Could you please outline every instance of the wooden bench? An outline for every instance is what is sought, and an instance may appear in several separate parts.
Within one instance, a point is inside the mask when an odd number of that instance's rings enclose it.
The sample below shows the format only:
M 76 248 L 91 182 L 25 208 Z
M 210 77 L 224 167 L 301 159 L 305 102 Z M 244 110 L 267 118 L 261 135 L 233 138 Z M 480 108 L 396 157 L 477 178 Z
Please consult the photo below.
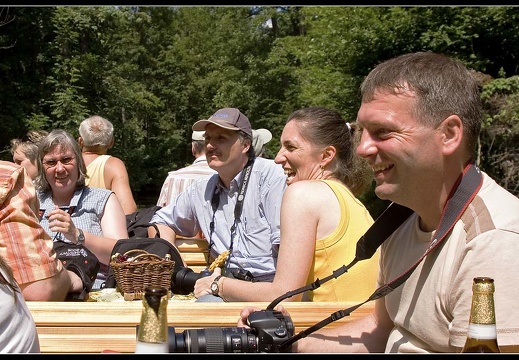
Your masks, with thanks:
M 27 302 L 36 324 L 42 353 L 100 353 L 107 350 L 123 353 L 134 353 L 136 334 L 136 325 L 139 324 L 142 310 L 142 301 L 120 302 Z M 168 302 L 168 324 L 175 327 L 175 332 L 179 333 L 186 329 L 200 329 L 208 327 L 236 327 L 240 310 L 249 304 L 265 309 L 269 303 L 246 303 L 242 302 L 226 303 L 197 303 L 177 300 Z M 297 333 L 319 322 L 338 310 L 344 310 L 354 303 L 336 303 L 284 302 L 283 304 L 289 311 Z M 371 311 L 373 302 L 368 302 L 347 316 L 326 326 L 334 327 L 342 323 L 347 322 L 364 315 Z
M 195 237 L 189 238 L 177 236 L 175 243 L 179 251 L 187 266 L 195 272 L 199 272 L 207 267 L 209 253 L 208 248 L 208 244 L 206 239 L 199 237 Z

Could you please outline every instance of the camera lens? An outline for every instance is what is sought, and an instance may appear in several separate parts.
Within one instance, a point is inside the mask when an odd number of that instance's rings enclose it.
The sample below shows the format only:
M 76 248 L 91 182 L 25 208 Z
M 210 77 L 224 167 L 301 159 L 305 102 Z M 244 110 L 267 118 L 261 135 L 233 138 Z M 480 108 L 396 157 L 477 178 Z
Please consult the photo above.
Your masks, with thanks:
M 279 311 L 264 310 L 251 313 L 249 317 L 250 328 L 239 327 L 225 328 L 215 327 L 199 329 L 187 329 L 179 333 L 175 333 L 174 327 L 168 326 L 168 331 L 169 353 L 254 353 L 291 352 L 291 346 L 280 346 L 282 343 L 293 335 L 294 327 L 291 318 L 283 316 Z
M 179 270 L 173 274 L 172 279 L 171 289 L 174 294 L 178 294 L 187 295 L 193 292 L 196 281 L 201 277 L 206 276 L 210 274 L 209 272 L 205 272 L 195 273 L 191 268 L 184 267 Z
M 194 329 L 186 330 L 183 332 L 188 351 L 192 353 L 249 353 L 258 351 L 257 344 L 258 344 L 256 336 L 247 329 L 235 327 L 237 328 L 216 328 Z

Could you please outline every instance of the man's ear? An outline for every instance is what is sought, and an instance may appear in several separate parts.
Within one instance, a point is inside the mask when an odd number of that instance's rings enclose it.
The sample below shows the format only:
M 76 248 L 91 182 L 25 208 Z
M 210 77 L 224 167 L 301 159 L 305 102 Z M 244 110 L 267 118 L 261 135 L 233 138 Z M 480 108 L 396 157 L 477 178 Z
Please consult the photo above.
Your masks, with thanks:
M 112 136 L 112 138 L 107 148 L 107 150 L 112 148 L 114 145 L 115 140 Z
M 463 124 L 458 115 L 452 115 L 443 120 L 440 126 L 440 131 L 442 131 L 442 151 L 444 155 L 450 155 L 456 151 L 462 144 L 463 136 Z
M 78 140 L 78 143 L 81 149 L 84 147 L 84 142 L 81 136 L 79 136 L 77 142 Z

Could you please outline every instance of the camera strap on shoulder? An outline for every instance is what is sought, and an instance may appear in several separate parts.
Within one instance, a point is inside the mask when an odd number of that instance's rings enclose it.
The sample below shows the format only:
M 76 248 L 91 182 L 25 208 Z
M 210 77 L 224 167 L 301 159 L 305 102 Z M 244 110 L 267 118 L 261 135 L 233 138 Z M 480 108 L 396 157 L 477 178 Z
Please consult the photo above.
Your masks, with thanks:
M 226 267 L 229 260 L 232 255 L 235 233 L 237 224 L 240 219 L 243 207 L 243 203 L 254 161 L 254 157 L 251 157 L 244 168 L 239 187 L 237 199 L 234 210 L 234 220 L 230 230 L 230 239 L 229 254 L 226 261 L 225 266 Z M 215 214 L 218 208 L 220 199 L 220 194 L 218 190 L 218 185 L 216 185 L 211 201 L 213 213 L 212 220 L 210 224 L 209 247 L 209 253 L 214 244 L 212 237 L 214 232 L 215 222 Z M 209 266 L 209 256 L 207 265 Z
M 369 301 L 378 299 L 388 294 L 407 280 L 411 274 L 423 259 L 446 238 L 456 223 L 461 217 L 478 192 L 482 185 L 483 177 L 477 165 L 470 163 L 459 177 L 449 196 L 441 216 L 434 238 L 425 252 L 410 268 L 396 278 L 375 290 L 371 296 L 365 301 L 346 309 L 337 311 L 318 323 L 304 330 L 281 343 L 279 347 L 281 349 L 286 347 L 334 321 L 339 320 Z M 321 280 L 317 279 L 314 283 L 286 294 L 274 300 L 267 308 L 271 310 L 281 301 L 296 294 L 317 288 L 323 283 L 344 273 L 358 261 L 370 258 L 376 250 L 413 212 L 408 208 L 392 203 L 376 220 L 373 224 L 357 243 L 355 259 L 348 266 L 344 266 L 332 273 L 334 274 Z

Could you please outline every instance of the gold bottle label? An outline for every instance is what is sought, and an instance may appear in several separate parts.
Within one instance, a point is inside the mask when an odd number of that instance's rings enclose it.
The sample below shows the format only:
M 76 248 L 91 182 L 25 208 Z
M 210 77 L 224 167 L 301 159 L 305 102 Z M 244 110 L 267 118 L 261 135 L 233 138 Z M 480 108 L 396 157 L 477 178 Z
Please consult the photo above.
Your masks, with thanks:
M 500 353 L 497 341 L 497 335 L 494 302 L 494 284 L 493 279 L 484 277 L 474 278 L 472 289 L 473 294 L 472 297 L 471 309 L 466 342 L 462 351 L 464 353 Z
M 146 293 L 143 298 L 143 308 L 138 333 L 135 352 L 137 353 L 168 352 L 167 312 L 168 298 L 166 289 L 162 288 L 164 291 L 164 296 L 162 291 L 157 291 L 154 293 Z

